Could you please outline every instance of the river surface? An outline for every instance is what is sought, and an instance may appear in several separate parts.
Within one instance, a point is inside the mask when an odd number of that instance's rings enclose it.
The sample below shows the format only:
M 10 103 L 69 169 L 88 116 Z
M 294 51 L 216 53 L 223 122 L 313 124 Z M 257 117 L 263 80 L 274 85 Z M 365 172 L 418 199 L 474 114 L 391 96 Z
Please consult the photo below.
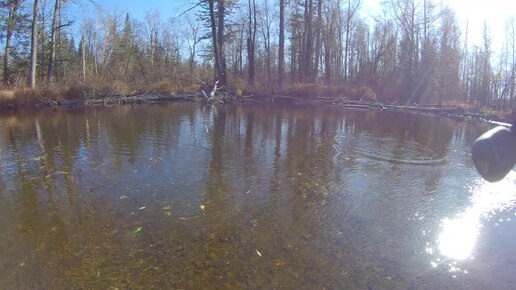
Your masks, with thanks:
M 66 111 L 21 112 L 0 117 L 0 289 L 516 289 L 516 172 L 495 185 L 484 182 L 475 171 L 470 156 L 471 142 L 492 126 L 487 123 L 388 111 L 349 110 L 338 107 L 287 105 L 235 105 L 214 108 L 188 103 L 165 103 L 153 105 L 105 107 Z

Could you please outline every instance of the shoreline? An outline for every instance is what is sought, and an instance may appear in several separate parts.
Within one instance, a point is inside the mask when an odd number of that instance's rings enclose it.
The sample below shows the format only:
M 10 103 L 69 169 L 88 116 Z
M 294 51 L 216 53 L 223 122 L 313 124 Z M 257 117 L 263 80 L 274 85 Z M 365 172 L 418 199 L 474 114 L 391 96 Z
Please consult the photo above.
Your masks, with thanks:
M 76 109 L 92 106 L 100 106 L 131 104 L 148 104 L 162 102 L 198 102 L 215 105 L 220 103 L 220 105 L 233 103 L 275 103 L 320 104 L 333 105 L 352 109 L 375 110 L 391 110 L 427 114 L 437 116 L 443 116 L 453 118 L 466 118 L 498 123 L 510 124 L 514 121 L 508 117 L 482 112 L 476 108 L 476 110 L 453 107 L 421 106 L 407 106 L 392 104 L 386 104 L 379 102 L 349 100 L 344 98 L 327 98 L 319 97 L 313 98 L 299 97 L 284 95 L 278 95 L 262 92 L 248 92 L 244 94 L 237 92 L 220 92 L 216 95 L 212 92 L 209 97 L 207 94 L 201 91 L 178 94 L 174 94 L 154 92 L 147 92 L 133 95 L 107 94 L 80 99 L 66 100 L 54 100 L 47 98 L 38 98 L 36 102 L 24 104 L 4 104 L 0 102 L 0 116 L 22 110 L 37 110 L 47 108 L 61 109 L 65 110 Z

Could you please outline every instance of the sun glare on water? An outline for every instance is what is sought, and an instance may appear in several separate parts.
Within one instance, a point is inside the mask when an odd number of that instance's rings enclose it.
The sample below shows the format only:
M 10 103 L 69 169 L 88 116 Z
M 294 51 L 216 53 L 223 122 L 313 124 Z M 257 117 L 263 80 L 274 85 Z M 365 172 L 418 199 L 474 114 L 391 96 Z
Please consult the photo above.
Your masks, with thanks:
M 452 218 L 447 218 L 442 221 L 442 229 L 437 241 L 440 253 L 448 258 L 455 260 L 464 260 L 472 257 L 473 252 L 483 224 L 491 218 L 495 212 L 505 210 L 516 206 L 516 173 L 512 170 L 507 177 L 496 183 L 490 183 L 482 181 L 479 185 L 472 188 L 472 205 L 462 213 Z

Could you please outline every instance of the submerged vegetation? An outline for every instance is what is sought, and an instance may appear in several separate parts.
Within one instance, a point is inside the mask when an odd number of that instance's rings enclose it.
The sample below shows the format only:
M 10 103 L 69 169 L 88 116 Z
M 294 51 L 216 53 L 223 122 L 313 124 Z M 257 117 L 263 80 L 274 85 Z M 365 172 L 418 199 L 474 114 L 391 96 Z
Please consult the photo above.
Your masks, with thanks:
M 455 264 L 432 267 L 429 262 L 444 258 L 437 250 L 439 227 L 443 217 L 455 218 L 457 212 L 469 212 L 471 189 L 464 184 L 478 177 L 468 154 L 463 154 L 479 133 L 487 131 L 490 125 L 482 122 L 458 122 L 452 119 L 385 111 L 342 110 L 331 105 L 311 106 L 284 104 L 262 104 L 210 107 L 184 102 L 168 103 L 159 105 L 91 107 L 76 111 L 40 110 L 31 114 L 16 112 L 0 118 L 0 289 L 251 289 L 275 287 L 281 289 L 412 289 L 461 289 L 483 284 L 488 289 L 504 289 L 514 286 L 512 260 L 513 242 L 506 239 L 508 233 L 493 230 L 513 225 L 509 222 L 495 226 L 501 216 L 492 216 L 480 236 L 474 260 L 468 259 L 459 266 L 472 274 L 451 278 Z M 483 191 L 482 200 L 493 206 L 500 195 Z M 432 247 L 435 252 L 413 252 L 414 248 Z M 482 204 L 482 209 L 473 213 L 480 215 L 493 209 Z M 513 211 L 507 210 L 507 217 L 513 217 Z

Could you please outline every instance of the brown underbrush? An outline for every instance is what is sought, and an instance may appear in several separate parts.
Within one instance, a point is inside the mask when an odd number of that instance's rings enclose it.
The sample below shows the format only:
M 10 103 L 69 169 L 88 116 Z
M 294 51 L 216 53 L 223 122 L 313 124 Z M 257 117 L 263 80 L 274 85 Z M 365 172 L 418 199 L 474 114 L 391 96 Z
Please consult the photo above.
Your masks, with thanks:
M 34 89 L 26 88 L 18 88 L 11 90 L 0 90 L 0 109 L 12 109 L 36 107 L 51 105 L 56 105 L 63 101 L 77 101 L 84 100 L 90 96 L 93 90 L 90 87 L 82 85 L 75 85 L 77 86 L 55 87 L 42 87 Z
M 202 86 L 195 84 L 181 87 L 168 81 L 161 81 L 137 90 L 132 89 L 129 85 L 118 82 L 108 85 L 99 86 L 95 87 L 81 84 L 68 86 L 44 86 L 34 89 L 26 88 L 4 89 L 0 89 L 0 110 L 13 110 L 21 108 L 34 108 L 42 106 L 57 105 L 64 103 L 71 103 L 89 100 L 90 99 L 100 99 L 121 96 L 129 96 L 141 94 L 160 94 L 173 95 L 191 92 L 199 92 Z
M 374 102 L 378 101 L 376 94 L 371 88 L 363 86 L 360 87 L 348 85 L 335 85 L 331 86 L 309 83 L 310 84 L 301 83 L 294 84 L 286 88 L 282 93 L 289 96 L 307 99 L 314 98 L 345 99 L 359 101 L 370 101 Z

